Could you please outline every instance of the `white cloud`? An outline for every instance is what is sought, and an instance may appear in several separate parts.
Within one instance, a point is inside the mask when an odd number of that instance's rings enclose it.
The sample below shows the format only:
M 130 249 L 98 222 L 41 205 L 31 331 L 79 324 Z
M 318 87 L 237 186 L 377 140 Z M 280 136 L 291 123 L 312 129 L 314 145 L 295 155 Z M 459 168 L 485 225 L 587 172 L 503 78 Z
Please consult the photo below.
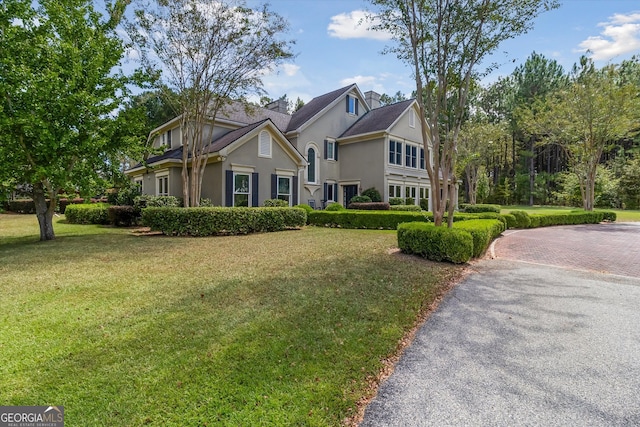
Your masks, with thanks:
M 629 14 L 616 14 L 609 18 L 608 22 L 597 24 L 603 28 L 601 35 L 589 37 L 579 44 L 579 49 L 575 49 L 574 52 L 581 53 L 589 51 L 594 60 L 608 60 L 620 55 L 631 53 L 636 51 L 640 51 L 640 13 L 631 13 Z
M 286 75 L 291 77 L 296 75 L 300 69 L 300 66 L 293 64 L 289 63 L 285 63 L 282 65 L 282 69 Z
M 388 40 L 392 38 L 390 33 L 382 31 L 374 31 L 369 28 L 373 23 L 367 19 L 367 12 L 360 10 L 355 10 L 348 13 L 342 13 L 331 17 L 331 21 L 327 29 L 330 36 L 342 39 L 365 38 L 379 40 Z

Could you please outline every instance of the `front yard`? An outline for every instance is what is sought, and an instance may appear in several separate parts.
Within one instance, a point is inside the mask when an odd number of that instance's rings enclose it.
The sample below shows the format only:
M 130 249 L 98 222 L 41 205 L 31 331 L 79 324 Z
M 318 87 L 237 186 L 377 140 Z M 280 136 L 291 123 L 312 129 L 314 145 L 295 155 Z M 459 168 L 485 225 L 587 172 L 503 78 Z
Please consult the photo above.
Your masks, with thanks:
M 105 227 L 56 223 L 56 241 L 39 243 L 36 216 L 0 215 L 0 400 L 3 405 L 64 405 L 66 426 L 159 425 L 338 425 L 355 413 L 358 400 L 370 393 L 370 380 L 378 375 L 385 358 L 394 353 L 400 340 L 447 283 L 459 275 L 463 267 L 430 262 L 388 251 L 397 245 L 396 231 L 362 231 L 308 227 L 303 230 L 234 237 L 192 238 L 134 236 L 131 231 Z

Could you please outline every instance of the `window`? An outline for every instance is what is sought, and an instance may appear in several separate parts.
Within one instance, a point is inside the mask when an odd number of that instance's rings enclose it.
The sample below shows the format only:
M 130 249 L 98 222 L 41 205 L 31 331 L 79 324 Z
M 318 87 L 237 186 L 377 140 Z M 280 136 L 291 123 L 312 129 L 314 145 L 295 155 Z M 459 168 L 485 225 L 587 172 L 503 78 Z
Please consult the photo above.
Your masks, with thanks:
M 331 160 L 337 160 L 337 147 L 335 141 L 331 141 L 327 140 L 325 142 L 325 158 Z
M 411 110 L 409 117 L 409 125 L 411 128 L 415 128 L 415 118 L 416 120 L 415 111 L 413 110 Z
M 346 101 L 346 112 L 353 115 L 358 115 L 358 99 L 352 96 L 348 95 L 347 94 Z
M 250 182 L 251 182 L 249 174 L 238 173 L 234 173 L 233 178 L 234 187 L 233 188 L 233 206 L 238 207 L 248 207 L 250 198 L 251 189 Z
M 168 196 L 169 194 L 169 176 L 170 175 L 166 174 L 165 175 L 159 176 L 156 177 L 156 184 L 157 182 L 156 191 L 156 195 L 159 196 Z
M 421 148 L 420 151 L 420 169 L 425 169 L 425 163 L 424 148 Z
M 402 197 L 401 187 L 400 185 L 390 184 L 389 187 L 389 198 L 398 197 Z
M 143 178 L 141 177 L 139 177 L 134 179 L 134 187 L 136 191 L 138 194 L 142 194 L 143 190 Z
M 389 163 L 391 164 L 402 165 L 402 143 L 396 141 L 390 140 L 389 145 Z
M 316 174 L 316 152 L 314 148 L 310 147 L 307 151 L 307 163 L 308 161 L 307 170 L 307 183 L 317 183 Z
M 406 187 L 405 188 L 405 204 L 415 204 L 416 197 L 417 193 L 417 191 L 416 187 L 412 187 L 408 186 Z
M 327 202 L 337 202 L 338 183 L 330 183 L 328 182 L 324 184 L 324 200 Z
M 170 129 L 167 133 L 167 139 L 166 137 L 167 147 L 170 148 L 172 147 L 172 132 Z
M 407 167 L 416 168 L 417 154 L 417 147 L 415 146 L 406 145 L 406 149 L 405 166 Z
M 291 177 L 287 177 L 277 176 L 277 199 L 284 200 L 288 202 L 291 206 Z
M 259 135 L 259 154 L 258 152 L 259 157 L 271 157 L 271 136 L 269 132 L 262 130 Z

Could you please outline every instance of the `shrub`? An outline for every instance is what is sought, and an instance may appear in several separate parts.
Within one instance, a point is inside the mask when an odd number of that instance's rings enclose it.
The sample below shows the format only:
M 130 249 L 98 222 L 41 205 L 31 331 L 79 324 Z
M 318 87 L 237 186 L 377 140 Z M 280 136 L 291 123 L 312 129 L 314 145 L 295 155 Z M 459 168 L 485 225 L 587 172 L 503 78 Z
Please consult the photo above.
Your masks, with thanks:
M 350 203 L 371 203 L 372 201 L 370 197 L 361 195 L 359 196 L 355 196 L 351 198 Z
M 342 204 L 335 202 L 331 202 L 325 209 L 325 210 L 330 211 L 339 211 L 346 210 Z
M 617 219 L 617 215 L 615 212 L 611 211 L 600 211 L 603 215 L 603 221 L 611 222 L 615 222 Z
M 287 207 L 289 206 L 289 202 L 285 200 L 277 199 L 267 199 L 266 201 L 265 199 L 263 206 L 266 207 Z
M 501 214 L 501 215 L 506 221 L 506 225 L 508 229 L 515 228 L 517 228 L 517 222 L 516 218 L 513 214 L 509 213 L 505 214 Z
M 447 261 L 455 263 L 463 263 L 469 261 L 473 253 L 473 237 L 469 232 L 456 228 L 436 227 L 431 224 L 419 222 L 410 222 L 398 225 L 398 245 L 403 253 L 419 255 L 430 260 L 437 261 Z
M 140 196 L 140 192 L 139 188 L 133 185 L 129 185 L 129 186 L 121 188 L 117 191 L 115 198 L 115 204 L 123 206 L 134 206 L 135 200 L 136 197 Z
M 64 214 L 66 213 L 66 209 L 69 205 L 76 204 L 81 204 L 85 203 L 85 199 L 81 198 L 75 198 L 71 199 L 65 198 L 63 198 L 58 201 L 57 206 L 57 210 L 60 214 Z
M 382 200 L 380 193 L 376 188 L 372 187 L 367 189 L 362 192 L 362 196 L 366 196 L 370 198 L 372 203 L 373 202 L 381 202 Z
M 394 205 L 403 205 L 405 204 L 405 200 L 403 198 L 397 197 L 393 197 L 389 198 L 389 204 L 393 206 Z
M 77 224 L 108 224 L 109 220 L 107 211 L 109 206 L 107 203 L 97 203 L 93 204 L 76 204 L 67 206 L 65 213 L 66 220 L 70 223 Z
M 415 205 L 415 199 L 409 197 L 404 199 L 404 204 L 407 205 Z
M 190 236 L 232 235 L 260 232 L 270 232 L 305 226 L 306 221 L 306 213 L 304 209 L 298 208 L 286 208 L 270 207 L 254 208 L 236 207 L 232 208 L 224 207 L 165 208 L 157 208 L 153 207 L 142 210 L 142 223 L 155 231 L 160 231 L 165 235 Z
M 295 207 L 303 209 L 309 214 L 309 213 L 314 211 L 314 210 L 310 205 L 306 204 L 301 204 L 294 206 Z
M 211 199 L 207 198 L 201 198 L 199 203 L 199 207 L 213 207 L 214 205 Z
M 391 210 L 398 211 L 415 211 L 419 212 L 422 211 L 421 207 L 416 205 L 395 205 L 390 207 Z
M 531 226 L 531 220 L 529 215 L 526 211 L 520 210 L 515 210 L 510 212 L 515 218 L 515 224 L 516 222 L 515 228 L 527 228 Z
M 107 214 L 110 225 L 127 227 L 136 224 L 139 217 L 139 213 L 134 206 L 122 206 L 116 205 L 118 206 L 110 206 L 107 210 Z
M 35 214 L 35 205 L 32 199 L 26 199 L 24 200 L 11 200 L 7 202 L 7 210 L 11 212 L 23 214 Z
M 356 229 L 396 229 L 399 223 L 417 221 L 426 222 L 430 221 L 430 217 L 422 212 L 406 212 L 384 211 L 363 211 L 345 210 L 338 212 L 329 212 L 325 211 L 314 211 L 309 214 L 308 220 L 310 225 Z
M 476 258 L 481 256 L 487 249 L 493 240 L 499 236 L 507 228 L 504 222 L 498 219 L 477 219 L 475 220 L 471 220 L 456 222 L 454 224 L 454 228 L 464 230 L 470 233 L 473 238 L 473 257 Z
M 365 210 L 390 210 L 390 205 L 386 202 L 364 202 L 360 203 L 356 202 L 349 203 L 348 209 Z
M 500 205 L 490 204 L 460 204 L 460 210 L 467 213 L 480 213 L 489 212 L 500 213 L 501 209 Z
M 553 214 L 530 214 L 530 228 L 545 226 L 562 225 L 591 224 L 595 224 L 606 220 L 615 220 L 616 216 L 614 212 L 608 211 L 588 211 L 578 210 L 570 212 Z
M 140 195 L 134 198 L 134 205 L 136 208 L 141 209 L 148 207 L 179 207 L 183 204 L 181 200 L 174 196 L 162 196 L 144 195 Z
M 429 211 L 429 199 L 427 198 L 421 198 L 419 204 L 421 209 L 427 211 Z

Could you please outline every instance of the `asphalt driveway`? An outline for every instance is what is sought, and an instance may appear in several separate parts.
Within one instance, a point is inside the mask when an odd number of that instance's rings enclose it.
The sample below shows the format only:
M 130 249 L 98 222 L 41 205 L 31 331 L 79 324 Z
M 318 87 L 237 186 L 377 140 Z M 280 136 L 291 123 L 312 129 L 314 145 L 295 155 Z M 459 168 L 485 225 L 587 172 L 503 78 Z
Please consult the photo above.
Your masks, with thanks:
M 603 224 L 589 226 L 555 227 L 510 232 L 496 241 L 493 249 L 496 259 L 486 258 L 473 264 L 474 273 L 453 289 L 437 310 L 419 330 L 414 341 L 402 356 L 391 377 L 381 385 L 378 395 L 366 409 L 363 426 L 640 426 L 640 224 Z

